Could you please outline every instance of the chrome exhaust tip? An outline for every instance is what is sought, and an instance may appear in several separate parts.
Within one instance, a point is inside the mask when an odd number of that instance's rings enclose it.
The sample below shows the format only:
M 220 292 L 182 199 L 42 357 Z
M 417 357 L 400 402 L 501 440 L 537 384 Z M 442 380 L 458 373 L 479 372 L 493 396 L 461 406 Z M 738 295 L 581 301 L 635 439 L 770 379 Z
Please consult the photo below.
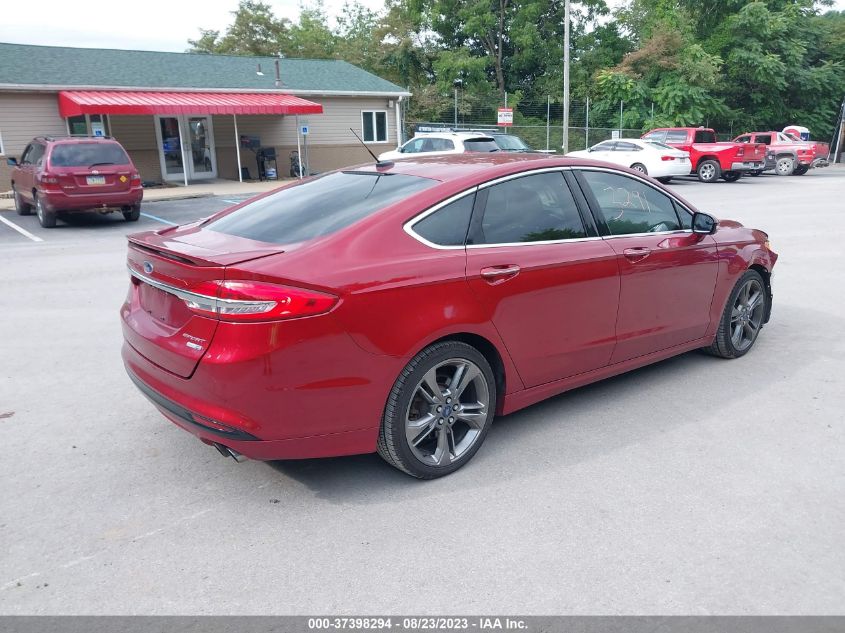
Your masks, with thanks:
M 220 454 L 225 457 L 229 457 L 233 458 L 236 462 L 240 463 L 246 461 L 248 458 L 230 448 L 219 443 L 213 443 L 214 448 L 216 448 Z

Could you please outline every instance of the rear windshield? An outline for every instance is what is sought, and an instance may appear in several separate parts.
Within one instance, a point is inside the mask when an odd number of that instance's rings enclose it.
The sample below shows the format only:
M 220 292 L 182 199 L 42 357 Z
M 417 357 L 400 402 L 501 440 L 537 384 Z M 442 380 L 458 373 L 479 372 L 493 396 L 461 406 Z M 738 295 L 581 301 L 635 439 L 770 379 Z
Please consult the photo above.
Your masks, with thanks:
M 207 229 L 269 243 L 288 244 L 300 242 L 331 234 L 404 198 L 437 184 L 436 180 L 400 174 L 378 174 L 359 172 L 335 172 L 287 188 L 251 203 L 208 224 Z
M 716 143 L 717 141 L 715 133 L 711 130 L 696 130 L 694 138 L 694 143 Z
M 101 143 L 66 143 L 55 145 L 52 150 L 50 157 L 51 166 L 64 167 L 69 167 L 105 165 L 125 165 L 131 162 L 121 146 L 115 143 Z
M 478 139 L 468 139 L 464 141 L 464 147 L 466 152 L 494 152 L 500 149 L 494 140 L 486 138 L 480 138 Z
M 494 139 L 499 148 L 505 151 L 529 151 L 530 147 L 520 138 L 518 136 L 508 135 L 496 135 Z

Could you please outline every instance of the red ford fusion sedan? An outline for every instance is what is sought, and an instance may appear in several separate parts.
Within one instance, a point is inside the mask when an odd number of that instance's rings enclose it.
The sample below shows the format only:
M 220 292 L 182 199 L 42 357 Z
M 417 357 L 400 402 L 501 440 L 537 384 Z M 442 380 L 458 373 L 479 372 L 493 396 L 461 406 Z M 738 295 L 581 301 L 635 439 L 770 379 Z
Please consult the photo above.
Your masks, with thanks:
M 123 356 L 130 378 L 167 418 L 225 455 L 267 460 L 306 458 L 375 452 L 404 472 L 423 479 L 445 475 L 464 465 L 479 449 L 494 419 L 559 393 L 700 347 L 726 359 L 747 354 L 770 315 L 772 269 L 777 259 L 765 233 L 707 215 L 643 174 L 583 159 L 488 154 L 417 159 L 345 169 L 295 183 L 195 223 L 130 236 L 128 252 L 129 292 L 121 311 L 124 336 Z

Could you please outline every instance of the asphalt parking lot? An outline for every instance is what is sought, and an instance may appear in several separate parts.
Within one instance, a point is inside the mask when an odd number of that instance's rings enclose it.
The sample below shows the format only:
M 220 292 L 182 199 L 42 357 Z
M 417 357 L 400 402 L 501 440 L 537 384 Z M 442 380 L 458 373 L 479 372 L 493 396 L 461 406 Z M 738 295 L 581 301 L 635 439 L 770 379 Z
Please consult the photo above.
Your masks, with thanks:
M 140 223 L 128 224 L 118 215 L 85 217 L 46 231 L 31 217 L 0 213 L 31 236 L 0 222 L 0 430 L 3 441 L 0 463 L 0 614 L 299 614 L 342 613 L 699 614 L 842 614 L 845 610 L 845 396 L 845 169 L 834 167 L 799 177 L 764 176 L 705 186 L 691 179 L 671 185 L 700 209 L 765 229 L 780 256 L 774 280 L 774 314 L 752 353 L 734 362 L 691 353 L 558 397 L 496 421 L 483 448 L 468 466 L 446 478 L 423 483 L 403 475 L 372 455 L 324 460 L 236 464 L 169 423 L 139 393 L 122 370 L 118 310 L 127 288 L 124 234 L 204 217 L 238 199 L 213 198 L 144 204 Z

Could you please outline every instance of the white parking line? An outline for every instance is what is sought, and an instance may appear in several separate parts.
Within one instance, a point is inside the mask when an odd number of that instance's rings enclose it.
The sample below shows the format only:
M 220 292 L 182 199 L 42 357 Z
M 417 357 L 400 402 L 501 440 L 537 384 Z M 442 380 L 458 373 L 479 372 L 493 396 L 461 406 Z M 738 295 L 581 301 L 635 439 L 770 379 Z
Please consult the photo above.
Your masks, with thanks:
M 140 215 L 153 220 L 173 226 L 177 226 L 177 223 L 146 213 L 142 212 L 141 211 Z
M 0 214 L 0 222 L 4 223 L 16 231 L 35 242 L 41 242 L 44 240 L 42 238 L 38 237 L 21 227 L 10 221 L 5 218 Z

